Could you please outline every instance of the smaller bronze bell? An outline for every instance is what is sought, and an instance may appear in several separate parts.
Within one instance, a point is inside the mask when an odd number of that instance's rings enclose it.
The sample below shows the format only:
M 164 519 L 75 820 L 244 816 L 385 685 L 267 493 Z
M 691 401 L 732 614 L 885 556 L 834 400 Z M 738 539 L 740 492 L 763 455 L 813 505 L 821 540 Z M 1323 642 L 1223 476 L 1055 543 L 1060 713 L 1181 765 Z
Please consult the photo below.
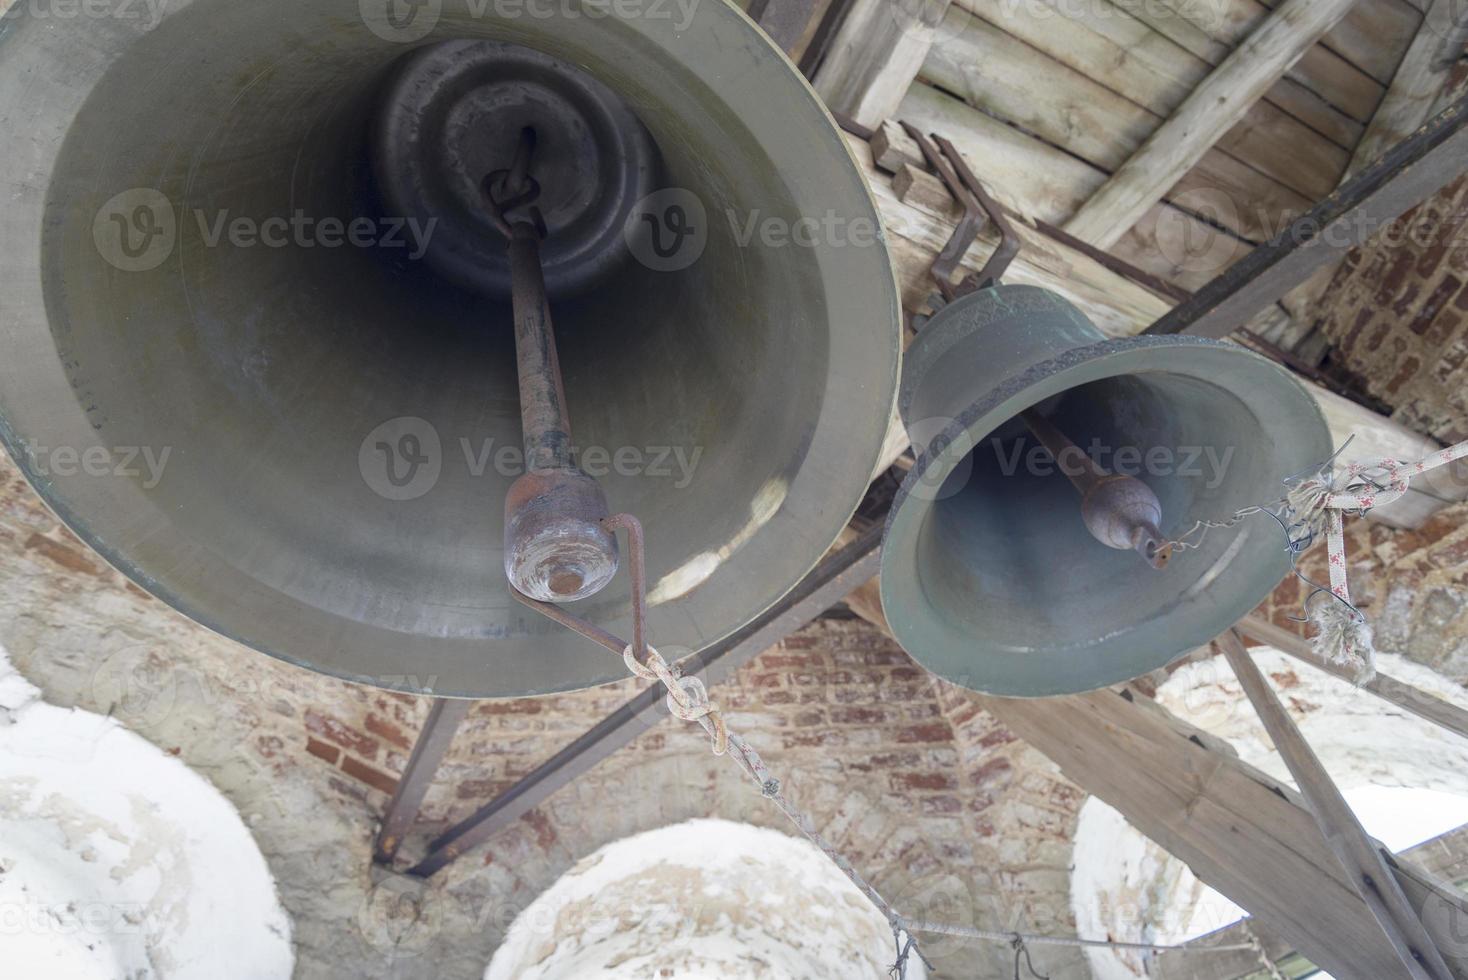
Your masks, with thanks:
M 898 641 L 926 668 L 969 689 L 1005 696 L 1049 696 L 1086 691 L 1135 678 L 1207 642 L 1258 604 L 1291 568 L 1281 525 L 1264 514 L 1206 537 L 1199 548 L 1168 556 L 1165 540 L 1187 533 L 1197 520 L 1227 518 L 1239 509 L 1280 499 L 1287 478 L 1310 472 L 1329 456 L 1332 443 L 1324 418 L 1304 388 L 1273 363 L 1235 344 L 1177 335 L 1110 340 L 1056 293 L 1030 286 L 995 286 L 962 297 L 935 314 L 908 351 L 899 408 L 919 457 L 897 496 L 886 530 L 880 583 L 884 612 Z M 1083 507 L 1072 484 L 1102 487 Z M 1060 432 L 1073 446 L 1047 438 Z M 1156 535 L 1136 530 L 1154 523 Z

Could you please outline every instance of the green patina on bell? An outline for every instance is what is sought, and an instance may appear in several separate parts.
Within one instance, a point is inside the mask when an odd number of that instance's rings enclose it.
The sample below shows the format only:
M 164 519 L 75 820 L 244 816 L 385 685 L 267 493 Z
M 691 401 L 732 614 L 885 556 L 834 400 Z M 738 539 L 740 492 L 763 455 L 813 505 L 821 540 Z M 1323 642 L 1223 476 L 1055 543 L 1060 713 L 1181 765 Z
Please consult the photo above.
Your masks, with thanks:
M 1315 469 L 1331 454 L 1331 440 L 1322 414 L 1302 386 L 1272 362 L 1229 342 L 1170 336 L 1107 340 L 1080 312 L 1054 293 L 1031 286 L 999 286 L 966 295 L 933 316 L 908 350 L 900 406 L 919 458 L 901 489 L 887 525 L 880 588 L 885 615 L 903 647 L 928 669 L 967 688 L 1005 696 L 1046 696 L 1087 691 L 1140 676 L 1211 640 L 1263 600 L 1291 568 L 1280 524 L 1262 514 L 1206 536 L 1200 549 L 1177 552 L 1160 571 L 1132 552 L 1106 546 L 1087 530 L 1076 490 L 1018 416 L 1032 408 L 1106 470 L 1137 477 L 1156 495 L 1164 538 L 1175 539 L 1201 519 L 1226 519 L 1239 509 L 1280 499 L 1286 479 Z

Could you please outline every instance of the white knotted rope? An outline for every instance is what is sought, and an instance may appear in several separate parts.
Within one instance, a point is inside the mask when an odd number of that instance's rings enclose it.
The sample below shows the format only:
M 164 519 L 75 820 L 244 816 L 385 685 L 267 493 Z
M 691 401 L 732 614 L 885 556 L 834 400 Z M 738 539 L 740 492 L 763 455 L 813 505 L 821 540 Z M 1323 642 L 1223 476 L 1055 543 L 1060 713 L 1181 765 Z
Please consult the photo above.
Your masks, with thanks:
M 1285 498 L 1291 526 L 1306 528 L 1312 536 L 1325 532 L 1332 601 L 1316 603 L 1308 615 L 1317 632 L 1313 640 L 1316 651 L 1329 661 L 1352 669 L 1361 684 L 1375 676 L 1373 639 L 1369 623 L 1352 603 L 1347 576 L 1344 531 L 1344 517 L 1363 515 L 1375 507 L 1390 503 L 1405 495 L 1413 478 L 1468 456 L 1468 440 L 1433 453 L 1417 461 L 1405 462 L 1388 458 L 1348 463 L 1338 474 L 1329 467 L 1297 484 Z

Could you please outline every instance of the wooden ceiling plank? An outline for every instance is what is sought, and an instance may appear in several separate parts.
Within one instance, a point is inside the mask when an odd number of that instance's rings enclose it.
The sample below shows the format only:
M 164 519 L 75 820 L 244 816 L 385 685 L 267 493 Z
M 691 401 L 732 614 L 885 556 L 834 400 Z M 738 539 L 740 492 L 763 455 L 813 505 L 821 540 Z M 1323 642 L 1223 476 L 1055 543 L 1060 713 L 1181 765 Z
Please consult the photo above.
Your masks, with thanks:
M 1311 48 L 1289 72 L 1286 77 L 1363 123 L 1370 118 L 1385 89 L 1384 84 L 1322 44 Z M 1222 63 L 1239 39 L 1223 29 L 1228 20 L 1221 18 L 1209 19 L 1203 27 L 1179 15 L 1167 6 L 1168 0 L 1109 0 L 1115 6 L 1212 66 Z M 1222 5 L 1245 5 L 1259 17 L 1268 10 L 1254 0 L 1217 0 Z
M 874 127 L 891 117 L 924 62 L 935 33 L 949 7 L 950 0 L 915 0 L 901 4 L 890 0 L 854 0 L 812 83 L 831 111 L 846 116 L 864 126 Z
M 1381 84 L 1388 82 L 1419 23 L 1422 15 L 1417 3 L 1426 0 L 1361 0 L 1345 17 L 1323 36 L 1320 48 L 1336 53 L 1346 62 Z M 1183 19 L 1229 49 L 1234 49 L 1248 38 L 1280 4 L 1280 0 L 1211 0 L 1203 4 L 1195 0 L 1151 0 L 1161 6 L 1156 15 L 1161 19 Z
M 928 132 L 941 133 L 952 140 L 984 182 L 1001 196 L 1011 195 L 1019 213 L 1059 225 L 1107 178 L 1104 172 L 1090 164 L 927 85 L 913 85 L 898 111 L 898 117 Z M 1186 212 L 1164 203 L 1155 207 L 1147 226 L 1134 238 L 1117 243 L 1111 253 L 1155 275 L 1171 279 L 1179 270 L 1168 255 L 1183 256 L 1179 251 L 1167 249 L 1148 233 L 1161 228 L 1197 241 L 1216 241 L 1216 253 L 1210 253 L 1214 273 L 1249 254 L 1251 243 L 1230 235 L 1221 235 Z
M 1023 5 L 986 3 L 981 0 L 955 0 L 954 7 L 988 22 L 1159 115 L 1168 116 L 1227 53 L 1221 47 L 1213 63 L 1200 57 L 1130 14 L 1104 1 L 1082 5 L 1069 4 L 1062 0 L 1037 0 Z M 1346 149 L 1354 146 L 1365 126 L 1325 98 L 1286 77 L 1266 93 L 1255 111 L 1263 118 L 1280 113 Z M 1288 125 L 1282 120 L 1271 124 L 1278 128 Z
M 977 106 L 1009 120 L 1109 172 L 1122 165 L 1190 91 L 1192 84 L 1147 82 L 1126 91 L 1103 65 L 1127 54 L 1104 41 L 1091 59 L 1082 56 L 1085 40 L 1098 38 L 1079 23 L 1060 17 L 1038 20 L 1024 14 L 994 17 L 1002 26 L 957 8 L 951 9 L 924 65 L 921 76 Z M 1300 211 L 1334 186 L 1350 152 L 1272 105 L 1258 103 L 1199 160 L 1197 168 L 1206 183 L 1228 188 L 1237 214 L 1251 213 L 1256 207 L 1272 214 Z M 1274 222 L 1267 218 L 1233 230 L 1256 241 L 1267 239 L 1258 226 Z
M 1252 104 L 1312 45 L 1348 11 L 1354 0 L 1285 0 L 1265 22 L 1193 91 L 1173 115 L 1108 180 L 1065 225 L 1068 231 L 1103 248 L 1112 244 L 1173 186 L 1212 146 L 1218 134 L 1237 123 Z
M 1382 100 L 1355 149 L 1346 172 L 1347 178 L 1381 156 L 1389 148 L 1407 137 L 1432 115 L 1446 106 L 1446 92 L 1454 63 L 1462 54 L 1468 35 L 1468 6 L 1456 0 L 1433 0 L 1416 35 L 1407 50 Z

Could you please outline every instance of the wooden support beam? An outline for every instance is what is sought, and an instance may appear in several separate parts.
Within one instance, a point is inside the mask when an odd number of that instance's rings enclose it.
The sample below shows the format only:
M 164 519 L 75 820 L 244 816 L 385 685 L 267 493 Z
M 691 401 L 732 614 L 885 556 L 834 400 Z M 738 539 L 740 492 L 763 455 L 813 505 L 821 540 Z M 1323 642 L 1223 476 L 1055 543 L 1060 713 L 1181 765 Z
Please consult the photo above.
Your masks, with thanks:
M 983 0 L 953 0 L 959 6 L 1099 82 L 1118 94 L 1130 97 L 1162 116 L 1169 115 L 1233 48 L 1207 39 L 1198 53 L 1160 33 L 1129 11 L 1105 2 L 1072 5 L 1064 0 L 1038 0 L 1025 4 L 997 4 Z M 1315 82 L 1315 90 L 1287 76 L 1266 93 L 1241 125 L 1259 131 L 1257 136 L 1240 131 L 1233 136 L 1241 143 L 1248 138 L 1280 138 L 1299 124 L 1348 149 L 1360 139 L 1364 123 L 1380 98 L 1382 86 L 1336 59 L 1329 64 L 1333 71 Z M 1295 69 L 1315 60 L 1308 54 Z M 1226 135 L 1218 145 L 1226 148 L 1230 139 Z M 1148 4 L 1155 15 L 1160 5 Z
M 1089 61 L 1079 58 L 1084 48 L 1074 42 L 1096 36 L 1060 11 L 1041 19 L 1026 6 L 986 3 L 978 16 L 956 6 L 950 10 L 924 65 L 921 77 L 984 111 L 1016 124 L 1109 173 L 1120 167 L 1177 108 L 1211 67 L 1202 63 L 1193 82 L 1124 87 L 1106 65 L 1117 65 L 1113 51 L 1097 52 Z M 1215 134 L 1214 144 L 1178 183 L 1165 189 L 1169 196 L 1193 201 L 1197 209 L 1199 191 L 1219 192 L 1250 207 L 1217 208 L 1217 221 L 1250 224 L 1232 229 L 1258 242 L 1269 238 L 1257 225 L 1280 227 L 1279 213 L 1298 213 L 1335 186 L 1350 151 L 1262 100 L 1248 107 L 1240 123 Z
M 1214 737 L 1187 725 L 1147 699 L 1105 690 L 1088 694 L 1041 700 L 1000 699 L 976 696 L 976 701 L 1012 732 L 1051 758 L 1072 781 L 1121 812 L 1132 825 L 1184 862 L 1204 881 L 1244 908 L 1315 963 L 1341 979 L 1403 980 L 1411 975 L 1381 940 L 1374 919 L 1347 879 L 1295 791 L 1241 761 Z M 1436 902 L 1468 913 L 1464 898 L 1400 861 L 1394 872 L 1417 908 Z
M 1433 0 L 1388 89 L 1356 147 L 1346 172 L 1347 177 L 1355 174 L 1411 134 L 1431 116 L 1445 107 L 1444 100 L 1453 65 L 1462 56 L 1465 42 L 1468 38 L 1468 6 L 1458 0 Z
M 1103 248 L 1112 245 L 1188 171 L 1205 155 L 1222 132 L 1235 125 L 1261 96 L 1282 77 L 1294 63 L 1348 12 L 1354 0 L 1284 0 L 1256 31 L 1218 66 L 1064 226 L 1068 231 Z
M 1382 940 L 1374 917 L 1320 833 L 1300 794 L 1242 761 L 1225 742 L 1175 717 L 1158 704 L 1128 692 L 1103 691 L 1038 700 L 968 695 L 1010 731 L 1052 759 L 1073 782 L 1119 811 L 1134 827 L 1188 865 L 1199 878 L 1250 912 L 1269 931 L 1342 980 L 1405 980 L 1417 977 Z M 1388 876 L 1405 894 L 1411 909 L 1432 909 L 1432 928 L 1448 934 L 1468 913 L 1468 897 L 1403 859 L 1392 859 Z M 847 607 L 891 635 L 880 605 L 879 579 L 872 579 L 847 595 Z M 1456 955 L 1459 938 L 1450 976 L 1468 978 L 1468 961 Z
M 1383 856 L 1381 846 L 1367 835 L 1358 819 L 1248 653 L 1240 636 L 1232 630 L 1223 633 L 1218 642 L 1275 746 L 1297 784 L 1320 831 L 1380 929 L 1372 936 L 1392 951 L 1405 975 L 1421 980 L 1451 980 L 1452 973 Z
M 814 79 L 814 86 L 831 110 L 871 128 L 893 115 L 910 85 L 917 76 L 932 43 L 934 33 L 949 8 L 950 0 L 854 0 Z
M 1216 953 L 1200 956 L 1185 949 L 1161 952 L 1148 966 L 1150 980 L 1237 980 L 1262 977 L 1258 952 Z M 1441 836 L 1409 848 L 1400 855 L 1428 873 L 1449 881 L 1456 880 L 1468 862 L 1468 827 L 1460 827 Z M 1260 922 L 1247 918 L 1234 924 L 1192 941 L 1199 947 L 1229 946 L 1256 941 L 1263 953 L 1276 963 L 1297 952 Z
M 1435 695 L 1400 680 L 1380 673 L 1358 687 L 1416 716 L 1468 739 L 1468 711 Z M 1355 683 L 1350 671 L 1321 657 L 1307 639 L 1255 616 L 1248 616 L 1237 624 L 1237 630 L 1252 639 L 1350 683 Z
M 1324 199 L 1268 244 L 1260 246 L 1148 329 L 1147 333 L 1180 333 L 1224 338 L 1259 309 L 1274 302 L 1339 255 L 1367 239 L 1407 209 L 1423 201 L 1468 169 L 1468 99 L 1462 100 L 1426 122 L 1408 138 Z
M 1044 700 L 978 698 L 979 703 L 1012 732 L 1053 759 L 1071 780 L 1121 812 L 1133 826 L 1187 864 L 1204 881 L 1244 908 L 1315 963 L 1341 979 L 1398 980 L 1413 976 L 1379 938 L 1375 921 L 1338 864 L 1295 791 L 1242 762 L 1210 736 L 1183 723 L 1151 701 L 1108 691 Z M 1399 861 L 1394 873 L 1417 907 L 1439 902 L 1468 914 L 1463 898 Z

